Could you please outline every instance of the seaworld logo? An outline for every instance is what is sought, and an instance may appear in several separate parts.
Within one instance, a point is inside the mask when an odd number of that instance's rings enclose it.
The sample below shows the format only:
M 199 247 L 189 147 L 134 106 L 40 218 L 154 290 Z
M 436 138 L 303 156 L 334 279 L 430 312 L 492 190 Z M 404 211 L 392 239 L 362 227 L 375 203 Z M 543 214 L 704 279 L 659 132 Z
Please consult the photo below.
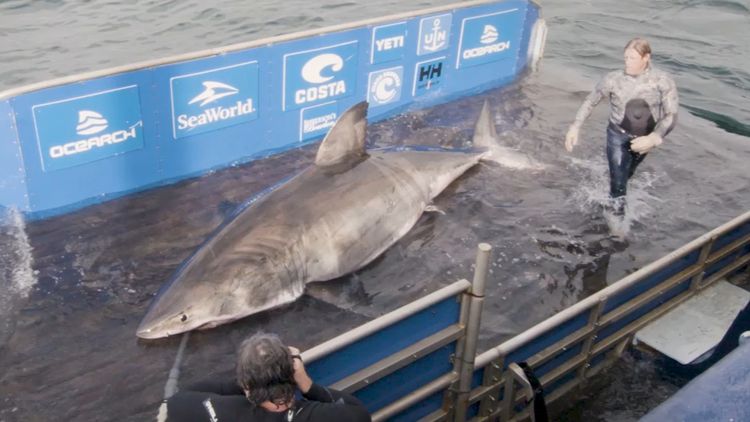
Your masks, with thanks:
M 257 103 L 259 88 L 258 76 L 259 67 L 257 62 L 252 61 L 225 67 L 173 77 L 171 81 L 171 89 L 173 113 L 173 134 L 175 139 L 204 133 L 251 121 L 258 117 Z
M 187 130 L 217 122 L 233 119 L 240 116 L 251 114 L 255 111 L 252 97 L 247 99 L 238 101 L 234 104 L 230 106 L 224 106 L 220 105 L 204 110 L 199 114 L 190 115 L 186 113 L 177 116 L 177 128 L 181 130 Z M 206 81 L 201 84 L 205 88 L 200 94 L 192 98 L 188 103 L 190 105 L 200 102 L 200 107 L 210 104 L 222 98 L 238 94 L 239 90 L 232 86 L 224 83 L 213 81 Z

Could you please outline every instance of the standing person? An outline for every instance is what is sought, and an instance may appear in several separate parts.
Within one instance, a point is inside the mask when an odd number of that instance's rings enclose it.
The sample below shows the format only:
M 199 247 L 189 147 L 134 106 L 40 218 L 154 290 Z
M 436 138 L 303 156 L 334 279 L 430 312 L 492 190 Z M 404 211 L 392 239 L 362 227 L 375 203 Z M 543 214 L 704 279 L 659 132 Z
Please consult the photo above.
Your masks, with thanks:
M 566 135 L 565 147 L 570 153 L 579 140 L 580 128 L 602 98 L 606 96 L 610 103 L 609 123 L 606 130 L 607 138 L 606 150 L 609 164 L 610 184 L 610 196 L 612 200 L 612 212 L 618 216 L 624 216 L 627 182 L 648 152 L 662 143 L 663 139 L 674 127 L 677 119 L 678 103 L 678 92 L 673 79 L 666 73 L 653 67 L 651 63 L 651 49 L 647 40 L 640 38 L 634 38 L 628 42 L 624 49 L 625 70 L 616 70 L 605 75 L 598 83 L 582 104 Z
M 321 422 L 336 421 L 369 422 L 371 417 L 361 402 L 353 396 L 315 384 L 306 372 L 298 350 L 284 345 L 276 334 L 258 333 L 244 341 L 239 348 L 236 369 L 236 380 L 225 382 L 208 381 L 195 384 L 169 398 L 167 402 L 166 422 L 232 422 L 236 421 L 261 422 Z M 301 393 L 302 399 L 296 399 L 297 392 Z

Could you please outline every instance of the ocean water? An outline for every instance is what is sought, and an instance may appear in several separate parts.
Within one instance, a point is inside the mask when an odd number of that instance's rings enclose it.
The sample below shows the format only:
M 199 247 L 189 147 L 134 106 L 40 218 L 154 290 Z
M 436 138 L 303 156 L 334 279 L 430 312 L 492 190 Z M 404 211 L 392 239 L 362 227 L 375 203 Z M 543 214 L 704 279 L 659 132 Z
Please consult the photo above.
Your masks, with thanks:
M 376 147 L 414 143 L 455 144 L 467 140 L 482 101 L 488 98 L 495 109 L 495 122 L 503 144 L 520 150 L 546 166 L 542 172 L 524 172 L 484 163 L 457 180 L 435 202 L 444 213 L 427 213 L 412 231 L 372 264 L 354 274 L 316 288 L 294 304 L 190 336 L 180 383 L 230 373 L 237 343 L 257 329 L 278 332 L 289 343 L 307 348 L 471 273 L 476 243 L 487 240 L 494 248 L 480 347 L 492 346 L 606 286 L 750 208 L 750 45 L 746 40 L 750 22 L 748 2 L 683 0 L 655 1 L 573 0 L 542 3 L 550 31 L 541 70 L 512 86 L 381 122 L 369 128 L 369 142 Z M 97 420 L 143 420 L 153 418 L 180 339 L 151 342 L 137 341 L 133 333 L 155 291 L 237 203 L 309 164 L 315 152 L 313 146 L 113 201 L 48 220 L 27 223 L 11 210 L 0 217 L 0 253 L 0 421 Z M 222 0 L 208 6 L 196 1 L 56 1 L 0 0 L 0 90 L 61 76 L 375 16 L 450 3 L 442 2 L 289 1 L 281 2 Z M 681 106 L 678 127 L 643 163 L 629 186 L 630 231 L 626 241 L 611 238 L 600 211 L 608 186 L 603 136 L 608 106 L 601 104 L 584 127 L 581 142 L 573 154 L 564 153 L 561 140 L 581 101 L 603 73 L 621 67 L 623 46 L 634 35 L 651 39 L 655 65 L 673 74 L 680 90 Z M 650 361 L 627 355 L 627 368 L 615 372 L 606 393 L 586 392 L 566 420 L 635 421 L 685 381 L 663 380 Z

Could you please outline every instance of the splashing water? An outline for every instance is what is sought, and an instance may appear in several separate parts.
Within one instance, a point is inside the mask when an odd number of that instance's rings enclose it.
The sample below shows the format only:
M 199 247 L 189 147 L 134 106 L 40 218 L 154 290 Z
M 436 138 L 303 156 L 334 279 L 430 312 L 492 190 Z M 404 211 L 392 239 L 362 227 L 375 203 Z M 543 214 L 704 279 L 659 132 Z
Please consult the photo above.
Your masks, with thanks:
M 654 210 L 654 203 L 663 201 L 651 193 L 656 183 L 662 176 L 661 174 L 644 171 L 637 172 L 628 182 L 628 190 L 624 216 L 617 216 L 610 211 L 615 207 L 614 201 L 609 195 L 609 181 L 608 168 L 606 162 L 598 161 L 594 162 L 575 158 L 571 158 L 572 165 L 581 169 L 582 178 L 581 182 L 573 192 L 568 201 L 584 213 L 601 212 L 603 217 L 609 228 L 612 235 L 616 237 L 624 238 L 628 235 L 633 224 L 642 221 L 652 215 Z
M 33 263 L 32 249 L 25 228 L 25 224 L 22 214 L 16 209 L 0 210 L 0 348 L 4 345 L 6 340 L 12 335 L 15 327 L 15 317 L 20 304 L 28 295 L 31 289 L 36 283 L 36 275 L 32 267 Z

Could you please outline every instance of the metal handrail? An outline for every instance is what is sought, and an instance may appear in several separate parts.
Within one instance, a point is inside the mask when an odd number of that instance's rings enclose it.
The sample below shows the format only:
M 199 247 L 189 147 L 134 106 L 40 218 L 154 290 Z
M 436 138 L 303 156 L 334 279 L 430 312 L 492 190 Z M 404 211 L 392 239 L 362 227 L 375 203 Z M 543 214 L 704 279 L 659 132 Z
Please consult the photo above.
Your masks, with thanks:
M 470 289 L 471 283 L 467 280 L 463 279 L 456 282 L 380 317 L 303 352 L 302 357 L 305 362 L 312 362 L 343 348 L 361 339 L 379 331 L 398 322 L 450 297 L 455 296 Z
M 391 15 L 313 29 L 275 36 L 213 48 L 156 59 L 142 61 L 95 71 L 86 72 L 30 84 L 16 88 L 0 91 L 0 101 L 26 93 L 56 86 L 148 68 L 209 57 L 257 47 L 262 47 L 307 37 L 342 31 L 358 27 L 411 18 L 417 16 L 450 10 L 493 3 L 497 3 L 497 0 L 475 0 L 455 3 Z

